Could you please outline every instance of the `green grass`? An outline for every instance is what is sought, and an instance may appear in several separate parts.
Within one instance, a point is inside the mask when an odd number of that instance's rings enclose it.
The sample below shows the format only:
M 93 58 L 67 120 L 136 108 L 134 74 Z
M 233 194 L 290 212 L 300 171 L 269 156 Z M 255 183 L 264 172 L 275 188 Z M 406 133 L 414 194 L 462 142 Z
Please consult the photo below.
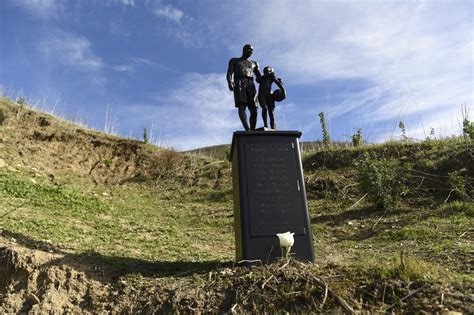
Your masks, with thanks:
M 145 189 L 139 185 L 131 185 L 108 190 L 111 196 L 103 196 L 99 193 L 85 193 L 75 188 L 54 186 L 46 181 L 33 183 L 27 174 L 1 170 L 0 175 L 0 197 L 2 213 L 6 213 L 26 202 L 26 204 L 0 219 L 3 229 L 12 232 L 21 234 L 33 239 L 48 240 L 62 248 L 77 251 L 94 251 L 103 255 L 139 258 L 147 260 L 172 261 L 178 260 L 193 261 L 213 260 L 217 259 L 226 260 L 232 259 L 232 210 L 228 202 L 205 201 L 200 194 L 184 196 L 185 193 L 172 183 L 164 189 Z M 159 190 L 164 192 L 157 194 Z

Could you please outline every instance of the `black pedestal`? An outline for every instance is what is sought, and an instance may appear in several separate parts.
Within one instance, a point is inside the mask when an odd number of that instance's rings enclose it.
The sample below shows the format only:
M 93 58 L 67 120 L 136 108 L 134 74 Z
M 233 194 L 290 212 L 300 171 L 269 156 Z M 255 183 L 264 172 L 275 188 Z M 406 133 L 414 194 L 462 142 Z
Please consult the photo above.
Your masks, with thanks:
M 305 261 L 314 261 L 314 254 L 312 242 L 312 235 L 310 226 L 298 139 L 302 133 L 298 131 L 240 131 L 233 134 L 231 157 L 232 161 L 235 227 L 236 241 L 236 261 L 260 260 L 263 265 L 283 256 L 276 233 L 293 232 L 295 241 L 290 254 L 297 259 Z

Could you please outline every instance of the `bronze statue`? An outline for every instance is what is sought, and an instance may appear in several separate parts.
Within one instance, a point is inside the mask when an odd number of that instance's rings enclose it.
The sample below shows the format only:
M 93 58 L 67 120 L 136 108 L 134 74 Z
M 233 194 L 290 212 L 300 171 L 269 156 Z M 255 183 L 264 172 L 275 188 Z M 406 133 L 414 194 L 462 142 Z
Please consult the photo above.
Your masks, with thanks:
M 275 101 L 279 102 L 286 98 L 286 92 L 281 79 L 276 77 L 274 69 L 268 66 L 264 68 L 264 74 L 257 79 L 258 84 L 259 82 L 258 100 L 259 103 L 262 108 L 262 116 L 264 127 L 268 128 L 267 113 L 270 119 L 270 125 L 271 129 L 276 129 L 275 119 L 274 115 L 275 105 Z M 279 88 L 272 93 L 271 87 L 274 82 Z
M 227 79 L 229 90 L 234 92 L 235 105 L 238 109 L 240 119 L 245 130 L 254 130 L 256 126 L 257 116 L 256 89 L 253 80 L 253 75 L 254 73 L 258 81 L 261 76 L 258 63 L 248 59 L 253 54 L 253 48 L 250 44 L 246 44 L 243 48 L 242 56 L 237 58 L 230 59 L 227 72 Z M 250 112 L 250 124 L 247 122 L 246 107 L 248 107 Z

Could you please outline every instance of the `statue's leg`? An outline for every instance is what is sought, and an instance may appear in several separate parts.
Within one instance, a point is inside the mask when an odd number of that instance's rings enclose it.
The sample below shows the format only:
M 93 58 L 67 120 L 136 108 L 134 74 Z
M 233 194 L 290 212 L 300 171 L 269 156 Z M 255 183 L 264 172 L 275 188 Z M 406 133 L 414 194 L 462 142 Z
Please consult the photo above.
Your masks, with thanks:
M 269 113 L 270 121 L 270 125 L 272 129 L 276 129 L 275 119 L 274 114 L 274 108 L 270 108 L 268 109 Z
M 245 130 L 247 131 L 250 129 L 247 121 L 247 117 L 245 109 L 245 104 L 240 104 L 238 108 L 239 116 L 240 119 Z
M 261 106 L 262 110 L 262 118 L 264 125 L 264 127 L 268 128 L 268 113 L 266 104 L 264 96 L 259 94 L 259 98 L 258 98 L 260 106 Z
M 268 124 L 267 111 L 266 107 L 262 107 L 262 117 L 264 125 L 264 127 L 268 128 Z
M 250 130 L 255 130 L 256 126 L 257 118 L 257 107 L 255 106 L 249 106 L 250 114 Z
M 246 90 L 247 96 L 247 103 L 250 113 L 250 130 L 255 130 L 256 126 L 257 118 L 257 106 L 256 101 L 257 95 L 256 91 L 255 86 L 251 80 Z

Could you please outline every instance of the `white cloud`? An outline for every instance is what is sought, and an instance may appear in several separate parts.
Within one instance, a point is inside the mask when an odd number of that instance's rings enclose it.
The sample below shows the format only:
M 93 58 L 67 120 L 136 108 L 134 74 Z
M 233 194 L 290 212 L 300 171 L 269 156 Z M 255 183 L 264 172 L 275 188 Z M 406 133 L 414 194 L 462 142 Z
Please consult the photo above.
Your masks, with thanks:
M 111 67 L 114 71 L 127 73 L 131 75 L 135 73 L 136 69 L 141 66 L 145 66 L 157 68 L 161 70 L 173 73 L 179 73 L 178 71 L 170 67 L 164 65 L 160 63 L 152 61 L 148 59 L 135 57 L 131 59 L 129 63 L 115 65 Z
M 51 32 L 39 41 L 38 48 L 46 58 L 50 59 L 53 64 L 59 63 L 66 66 L 73 68 L 80 71 L 99 71 L 103 69 L 104 65 L 103 60 L 93 52 L 91 42 L 86 38 L 82 36 L 57 30 Z
M 235 108 L 232 94 L 228 89 L 224 74 L 213 73 L 207 74 L 190 73 L 183 76 L 178 88 L 165 95 L 156 96 L 156 101 L 148 104 L 130 104 L 122 106 L 120 116 L 127 117 L 142 117 L 142 121 L 137 122 L 135 128 L 142 128 L 153 123 L 157 130 L 161 135 L 161 144 L 172 146 L 178 149 L 188 149 L 231 142 L 230 136 L 234 130 L 240 129 L 240 122 Z
M 205 20 L 195 19 L 188 15 L 183 11 L 170 4 L 164 4 L 158 0 L 150 7 L 151 12 L 158 18 L 160 27 L 167 32 L 170 37 L 188 47 L 203 47 L 203 42 L 208 41 L 206 37 L 208 33 L 203 32 L 209 22 L 206 18 Z M 162 23 L 167 22 L 169 23 Z
M 116 0 L 120 3 L 127 6 L 135 6 L 135 0 Z
M 20 6 L 30 14 L 36 17 L 43 18 L 48 18 L 53 16 L 59 12 L 60 6 L 55 0 L 16 0 L 14 3 Z
M 179 24 L 184 15 L 183 11 L 180 10 L 169 4 L 166 5 L 158 4 L 156 8 L 153 11 L 154 14 L 159 17 L 164 18 L 171 21 Z
M 123 65 L 118 65 L 112 66 L 112 69 L 118 72 L 124 72 L 131 73 L 135 72 L 135 65 L 133 64 L 121 64 Z

